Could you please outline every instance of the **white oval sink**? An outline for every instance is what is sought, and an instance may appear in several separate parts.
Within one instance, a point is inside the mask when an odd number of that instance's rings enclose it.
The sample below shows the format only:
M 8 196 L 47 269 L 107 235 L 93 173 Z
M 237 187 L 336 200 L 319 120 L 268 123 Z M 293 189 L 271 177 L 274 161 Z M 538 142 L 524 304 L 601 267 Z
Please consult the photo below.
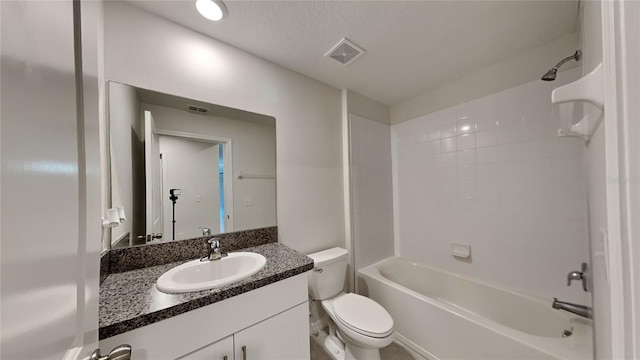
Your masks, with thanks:
M 244 279 L 256 273 L 263 268 L 266 263 L 266 258 L 260 254 L 248 252 L 234 252 L 219 260 L 205 261 L 196 260 L 185 263 L 169 270 L 160 276 L 157 281 L 157 289 L 165 293 L 178 293 L 200 291 L 220 287 L 236 281 Z

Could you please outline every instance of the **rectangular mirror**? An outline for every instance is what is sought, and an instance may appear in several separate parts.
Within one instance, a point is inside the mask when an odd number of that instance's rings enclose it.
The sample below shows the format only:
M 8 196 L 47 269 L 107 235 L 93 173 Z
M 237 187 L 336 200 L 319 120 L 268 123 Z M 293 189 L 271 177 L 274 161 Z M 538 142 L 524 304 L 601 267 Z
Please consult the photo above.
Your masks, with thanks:
M 143 89 L 115 82 L 108 82 L 108 102 L 111 208 L 120 210 L 120 224 L 111 228 L 111 248 L 117 248 L 193 238 L 205 235 L 267 227 L 276 225 L 276 143 L 275 118 L 263 115 Z

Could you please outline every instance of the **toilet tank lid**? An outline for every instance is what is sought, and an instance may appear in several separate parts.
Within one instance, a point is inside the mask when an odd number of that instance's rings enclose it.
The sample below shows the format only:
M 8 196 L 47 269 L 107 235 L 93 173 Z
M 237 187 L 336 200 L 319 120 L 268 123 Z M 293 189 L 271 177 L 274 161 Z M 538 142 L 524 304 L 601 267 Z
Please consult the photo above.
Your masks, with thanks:
M 306 255 L 314 260 L 314 267 L 318 268 L 341 260 L 345 259 L 348 253 L 346 249 L 338 247 L 328 249 L 310 254 Z

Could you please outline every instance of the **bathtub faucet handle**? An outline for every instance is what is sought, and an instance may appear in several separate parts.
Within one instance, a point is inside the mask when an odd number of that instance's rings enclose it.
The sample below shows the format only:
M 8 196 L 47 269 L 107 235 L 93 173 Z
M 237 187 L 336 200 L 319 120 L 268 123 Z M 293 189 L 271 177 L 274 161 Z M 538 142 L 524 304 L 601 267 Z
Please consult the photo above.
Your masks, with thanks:
M 578 280 L 582 282 L 582 286 L 584 291 L 588 291 L 588 287 L 587 284 L 588 280 L 587 278 L 588 270 L 588 266 L 586 263 L 582 263 L 581 267 L 581 271 L 573 271 L 568 273 L 567 278 L 567 286 L 571 286 L 573 280 Z
M 569 273 L 567 279 L 567 286 L 571 286 L 571 282 L 574 280 L 577 280 L 582 281 L 583 279 L 583 272 L 573 271 Z

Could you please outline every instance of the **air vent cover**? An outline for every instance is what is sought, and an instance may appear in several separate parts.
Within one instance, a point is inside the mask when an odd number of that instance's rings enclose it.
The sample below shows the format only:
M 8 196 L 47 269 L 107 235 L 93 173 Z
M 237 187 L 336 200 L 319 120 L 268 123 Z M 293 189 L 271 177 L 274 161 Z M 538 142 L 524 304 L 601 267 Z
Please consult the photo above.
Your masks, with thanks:
M 365 53 L 365 50 L 358 46 L 352 42 L 345 38 L 344 38 L 329 51 L 325 56 L 334 59 L 342 64 L 346 65 L 350 64 Z
M 206 114 L 209 110 L 209 109 L 193 105 L 187 105 L 188 107 L 188 111 L 191 112 L 201 114 Z

